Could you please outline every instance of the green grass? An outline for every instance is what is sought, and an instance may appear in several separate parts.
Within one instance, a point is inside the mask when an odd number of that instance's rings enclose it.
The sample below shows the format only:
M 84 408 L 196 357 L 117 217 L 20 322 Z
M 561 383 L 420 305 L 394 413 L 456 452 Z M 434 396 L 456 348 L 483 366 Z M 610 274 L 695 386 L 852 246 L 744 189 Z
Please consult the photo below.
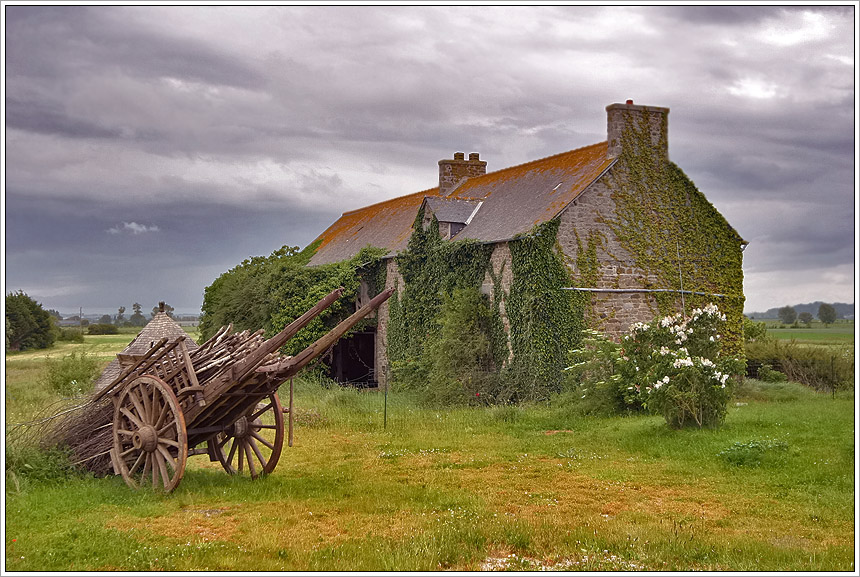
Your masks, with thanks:
M 817 321 L 813 322 L 809 328 L 802 324 L 795 328 L 790 325 L 783 325 L 778 321 L 766 320 L 768 336 L 774 338 L 782 340 L 795 340 L 799 343 L 804 343 L 818 345 L 842 345 L 854 343 L 854 322 L 841 320 L 828 327 Z
M 795 383 L 746 382 L 732 402 L 725 425 L 718 430 L 670 430 L 658 416 L 584 417 L 563 406 L 432 409 L 419 407 L 404 393 L 391 392 L 387 398 L 378 393 L 324 387 L 311 380 L 296 380 L 296 438 L 271 476 L 257 481 L 229 476 L 203 456 L 191 457 L 181 485 L 170 495 L 128 489 L 121 478 L 68 477 L 43 466 L 29 477 L 26 469 L 6 485 L 6 569 L 10 571 L 187 571 L 479 570 L 486 568 L 615 571 L 854 571 L 854 394 L 821 395 Z M 20 392 L 38 373 L 38 358 L 28 361 L 8 360 L 9 378 Z M 7 399 L 7 410 L 22 401 Z

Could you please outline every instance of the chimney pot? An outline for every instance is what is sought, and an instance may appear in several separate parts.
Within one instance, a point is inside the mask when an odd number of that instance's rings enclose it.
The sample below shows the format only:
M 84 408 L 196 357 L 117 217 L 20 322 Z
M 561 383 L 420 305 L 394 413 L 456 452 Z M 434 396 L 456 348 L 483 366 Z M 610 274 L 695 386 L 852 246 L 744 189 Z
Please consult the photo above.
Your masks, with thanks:
M 164 301 L 160 301 L 159 304 L 159 312 L 164 312 L 165 310 L 165 303 Z
M 475 152 L 470 153 L 467 161 L 464 152 L 455 152 L 453 160 L 447 159 L 439 161 L 439 193 L 443 196 L 449 196 L 464 179 L 480 176 L 486 173 L 487 162 L 480 160 L 479 153 Z
M 632 99 L 628 99 L 626 102 L 627 105 L 633 105 L 634 103 Z

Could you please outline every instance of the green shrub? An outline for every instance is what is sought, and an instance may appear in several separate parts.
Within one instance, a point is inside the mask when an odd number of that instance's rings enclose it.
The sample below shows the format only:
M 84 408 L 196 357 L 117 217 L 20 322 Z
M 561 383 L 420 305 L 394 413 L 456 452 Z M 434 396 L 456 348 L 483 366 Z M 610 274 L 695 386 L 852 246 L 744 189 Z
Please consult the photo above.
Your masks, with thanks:
M 630 409 L 637 410 L 643 408 L 638 395 L 629 394 L 636 389 L 627 390 L 627 385 L 619 373 L 619 362 L 621 358 L 621 346 L 600 333 L 587 328 L 583 333 L 582 341 L 579 347 L 570 352 L 571 365 L 565 369 L 564 390 L 568 394 L 564 396 L 578 406 L 581 413 L 606 415 L 617 414 Z
M 765 462 L 772 460 L 779 455 L 787 452 L 789 445 L 785 442 L 766 438 L 762 440 L 753 440 L 746 442 L 736 442 L 726 449 L 718 453 L 718 457 L 728 464 L 734 466 L 743 466 L 756 467 L 761 465 Z
M 6 447 L 5 464 L 6 491 L 22 492 L 31 482 L 47 483 L 52 482 L 62 482 L 81 472 L 72 464 L 69 453 L 60 448 L 54 448 L 43 450 L 32 446 L 20 445 L 16 443 L 8 443 Z
M 799 382 L 818 391 L 834 392 L 851 386 L 854 378 L 854 360 L 853 349 L 848 347 L 833 347 L 803 346 L 794 341 L 783 341 L 774 340 L 762 342 L 747 343 L 746 350 L 747 361 L 758 362 L 763 365 L 778 366 L 788 380 Z
M 89 325 L 87 332 L 90 335 L 111 335 L 119 333 L 117 325 L 109 324 L 100 323 L 96 324 Z
M 60 328 L 57 337 L 57 341 L 80 343 L 84 343 L 84 336 L 81 330 L 77 328 Z
M 93 380 L 97 373 L 99 363 L 85 352 L 73 352 L 59 360 L 48 358 L 46 372 L 42 379 L 44 384 L 50 389 L 64 396 L 74 396 L 90 392 L 93 385 Z
M 494 371 L 492 346 L 490 336 L 491 312 L 485 296 L 475 289 L 456 288 L 450 295 L 444 294 L 439 320 L 439 329 L 425 346 L 425 353 L 416 360 L 409 359 L 392 363 L 393 377 L 399 387 L 415 391 L 424 403 L 437 405 L 466 404 L 484 404 L 509 400 L 498 387 L 501 382 Z
M 745 342 L 753 342 L 768 340 L 766 323 L 762 322 L 756 322 L 744 316 L 744 322 L 743 326 Z
M 763 364 L 758 368 L 757 377 L 760 380 L 773 383 L 778 382 L 783 382 L 787 380 L 786 375 L 780 371 L 774 370 L 772 366 L 768 364 Z

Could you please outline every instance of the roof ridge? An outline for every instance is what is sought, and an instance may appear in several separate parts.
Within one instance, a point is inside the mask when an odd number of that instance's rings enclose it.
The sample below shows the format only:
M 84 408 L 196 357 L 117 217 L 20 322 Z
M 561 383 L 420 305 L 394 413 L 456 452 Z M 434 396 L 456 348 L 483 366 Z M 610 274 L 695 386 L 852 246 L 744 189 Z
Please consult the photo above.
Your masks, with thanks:
M 542 162 L 565 155 L 566 155 L 607 144 L 607 141 L 600 141 L 602 142 L 595 143 L 552 155 L 503 168 L 477 176 L 469 178 L 468 181 L 475 181 L 479 180 L 483 177 L 497 174 L 509 170 L 516 169 Z
M 469 177 L 467 181 L 478 181 L 483 177 L 497 174 L 509 170 L 515 169 L 542 162 L 558 157 L 581 151 L 587 149 L 607 144 L 606 140 L 593 144 L 580 147 L 545 157 L 506 167 L 477 176 Z M 427 194 L 432 191 L 438 191 L 438 186 L 420 191 L 394 197 L 374 203 L 352 210 L 343 212 L 341 216 L 349 215 L 396 200 L 420 194 L 424 196 L 441 197 L 437 192 L 437 194 Z M 460 198 L 459 200 L 468 200 Z M 450 197 L 442 197 L 443 198 L 452 198 Z

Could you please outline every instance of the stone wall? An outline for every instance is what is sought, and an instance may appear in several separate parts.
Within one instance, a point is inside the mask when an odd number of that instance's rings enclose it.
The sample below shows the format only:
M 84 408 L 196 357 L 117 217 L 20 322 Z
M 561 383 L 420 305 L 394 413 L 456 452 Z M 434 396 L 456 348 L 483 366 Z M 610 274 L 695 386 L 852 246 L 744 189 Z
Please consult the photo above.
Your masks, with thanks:
M 490 266 L 495 277 L 500 280 L 501 296 L 501 301 L 499 305 L 500 316 L 508 339 L 508 361 L 513 353 L 510 344 L 510 321 L 506 309 L 507 297 L 510 293 L 513 277 L 510 248 L 508 242 L 496 243 L 490 258 Z M 493 278 L 488 271 L 485 275 L 481 289 L 482 293 L 488 295 L 492 303 L 495 297 Z
M 615 206 L 605 180 L 611 176 L 611 172 L 590 186 L 570 205 L 561 213 L 558 239 L 567 264 L 573 274 L 574 286 L 588 286 L 592 288 L 609 288 L 613 289 L 640 288 L 656 281 L 656 277 L 634 266 L 632 257 L 619 243 L 604 218 L 614 214 Z M 648 293 L 611 293 L 591 292 L 591 306 L 587 314 L 587 325 L 617 339 L 627 332 L 630 326 L 637 322 L 648 322 L 657 314 L 658 308 L 655 300 Z M 595 252 L 598 264 L 596 282 L 584 282 L 582 277 L 587 274 L 576 265 L 580 249 L 586 250 L 591 234 L 600 239 Z

